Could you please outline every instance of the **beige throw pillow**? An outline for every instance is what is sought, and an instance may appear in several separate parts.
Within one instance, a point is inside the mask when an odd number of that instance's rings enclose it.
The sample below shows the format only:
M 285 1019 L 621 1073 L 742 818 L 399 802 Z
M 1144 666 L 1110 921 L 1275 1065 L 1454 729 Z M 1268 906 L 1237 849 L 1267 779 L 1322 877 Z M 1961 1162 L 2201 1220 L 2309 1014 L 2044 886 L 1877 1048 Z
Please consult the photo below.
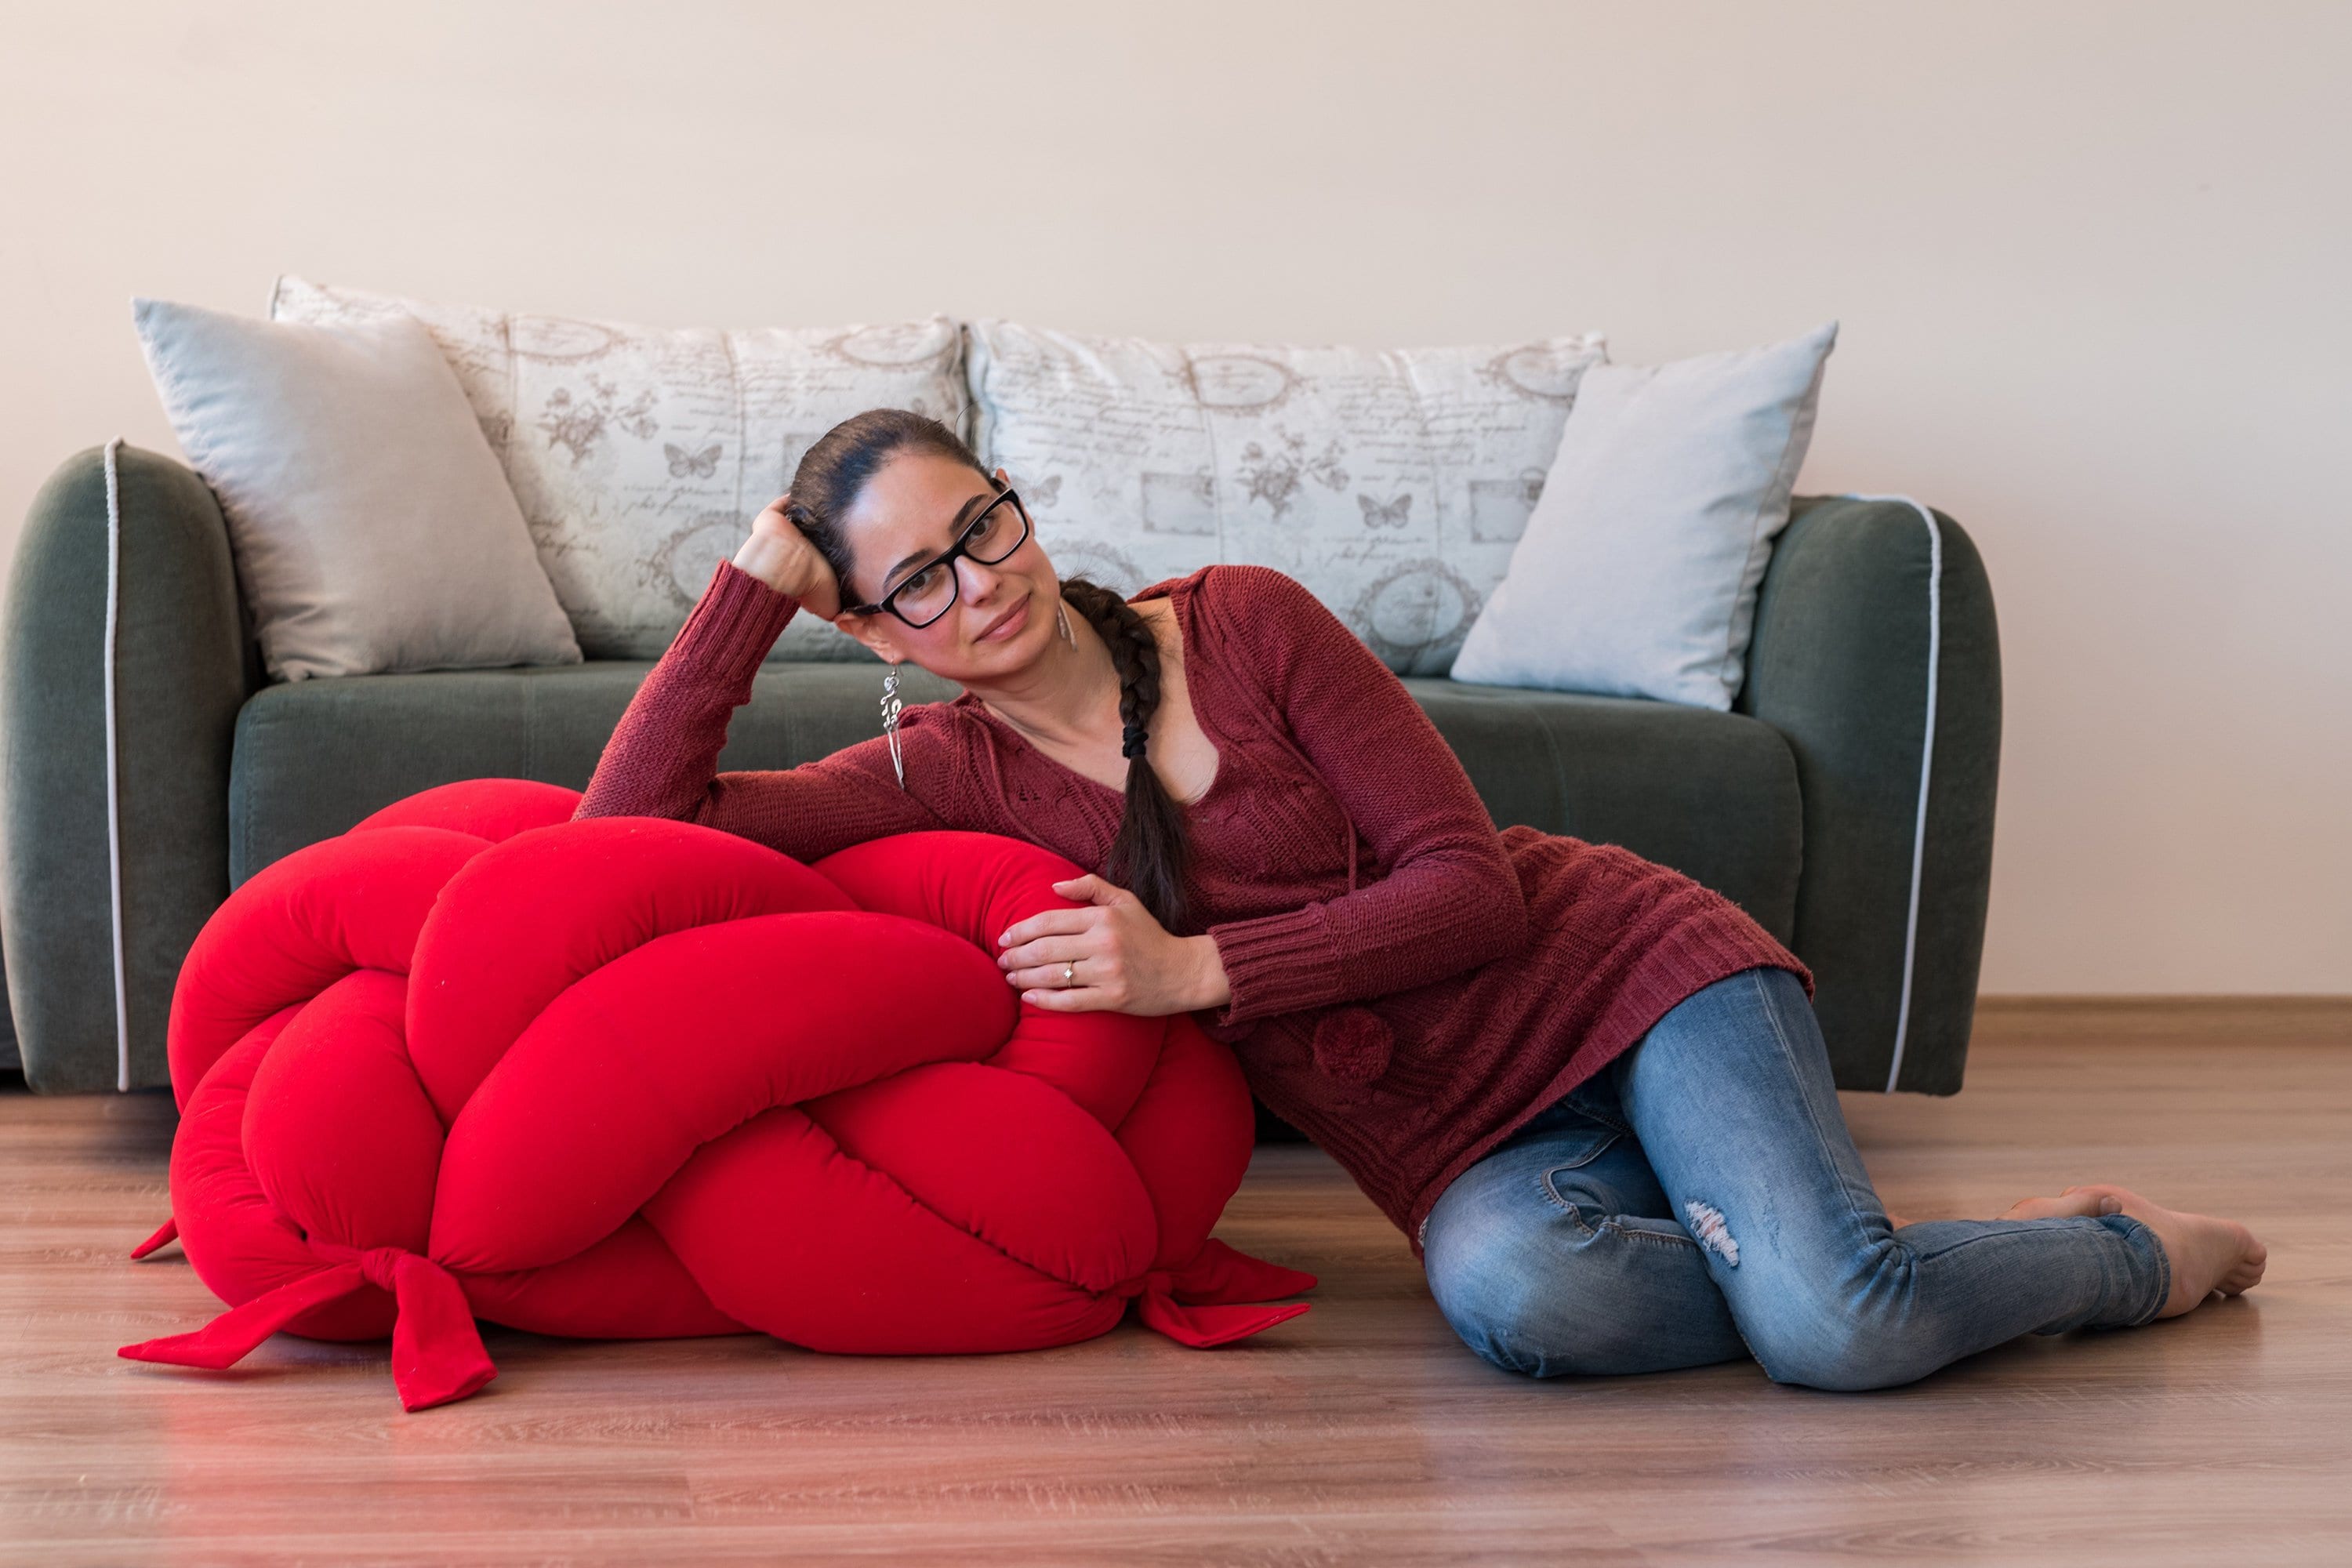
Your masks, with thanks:
M 512 494 L 450 370 L 424 328 L 404 317 L 331 326 L 268 322 L 189 305 L 135 298 L 132 315 L 147 362 L 184 453 L 222 500 L 241 587 L 253 609 L 263 663 L 274 679 L 582 661 L 582 652 L 537 557 Z

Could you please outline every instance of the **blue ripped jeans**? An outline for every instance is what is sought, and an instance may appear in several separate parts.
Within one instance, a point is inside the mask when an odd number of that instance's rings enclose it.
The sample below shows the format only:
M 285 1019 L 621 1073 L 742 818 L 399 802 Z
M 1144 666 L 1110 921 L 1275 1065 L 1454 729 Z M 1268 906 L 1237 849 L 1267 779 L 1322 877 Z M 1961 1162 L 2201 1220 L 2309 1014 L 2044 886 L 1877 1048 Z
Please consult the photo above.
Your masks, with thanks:
M 1772 1380 L 1845 1391 L 1899 1385 L 2020 1334 L 2137 1325 L 2151 1320 L 2169 1294 L 2169 1265 L 2153 1232 L 2127 1216 L 1917 1223 L 1893 1230 L 1848 1133 L 1812 1006 L 1792 971 L 1763 966 L 1738 972 L 1687 996 L 1601 1074 L 1561 1099 L 1448 1185 L 1422 1228 L 1429 1286 L 1444 1318 L 1471 1348 L 1497 1366 L 1532 1375 L 1639 1373 L 1754 1357 Z

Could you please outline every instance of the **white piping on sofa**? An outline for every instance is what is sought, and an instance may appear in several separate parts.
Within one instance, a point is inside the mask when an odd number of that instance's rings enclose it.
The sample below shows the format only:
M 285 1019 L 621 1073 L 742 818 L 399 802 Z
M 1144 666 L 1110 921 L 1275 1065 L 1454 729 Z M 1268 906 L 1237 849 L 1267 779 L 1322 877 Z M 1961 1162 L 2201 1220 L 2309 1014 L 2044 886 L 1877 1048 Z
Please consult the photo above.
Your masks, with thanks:
M 113 980 L 117 1025 L 118 1092 L 131 1089 L 127 1020 L 127 992 L 120 824 L 115 670 L 119 606 L 121 518 L 117 454 L 124 440 L 119 436 L 108 442 L 103 456 L 107 505 L 108 573 L 105 606 L 103 692 Z
M 1930 546 L 1928 592 L 1928 638 L 1924 728 L 1897 1025 L 1885 1092 L 1895 1093 L 1904 1058 L 1914 976 L 1916 935 L 1934 746 L 1940 648 L 1940 578 L 1943 554 L 1940 529 L 1930 509 L 1910 496 L 1848 493 L 1840 499 L 1908 505 L 1918 513 L 1927 528 Z

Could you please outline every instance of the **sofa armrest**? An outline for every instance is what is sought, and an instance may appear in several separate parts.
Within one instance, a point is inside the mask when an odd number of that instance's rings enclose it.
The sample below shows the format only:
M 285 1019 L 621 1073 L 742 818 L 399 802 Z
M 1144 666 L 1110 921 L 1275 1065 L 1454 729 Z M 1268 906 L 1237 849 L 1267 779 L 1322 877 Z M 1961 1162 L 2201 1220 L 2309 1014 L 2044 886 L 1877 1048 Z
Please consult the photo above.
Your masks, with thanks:
M 1802 802 L 1803 854 L 1793 948 L 1816 974 L 1815 1005 L 1840 1087 L 1953 1093 L 1959 1089 L 1972 1021 L 1988 903 L 2000 726 L 1999 640 L 1990 583 L 1974 544 L 1953 520 L 1896 500 L 1799 499 L 1762 583 L 1738 709 L 1775 726 L 1794 752 Z
M 164 1036 L 179 967 L 201 926 L 227 894 L 227 789 L 236 712 L 263 678 L 237 590 L 225 521 L 212 491 L 182 463 L 123 444 L 113 451 L 119 537 L 110 542 L 107 449 L 90 447 L 63 462 L 36 496 L 16 546 L 0 611 L 0 923 L 9 997 L 28 1085 L 45 1092 L 138 1088 L 168 1083 Z M 110 803 L 107 622 L 110 583 L 114 589 L 112 799 Z

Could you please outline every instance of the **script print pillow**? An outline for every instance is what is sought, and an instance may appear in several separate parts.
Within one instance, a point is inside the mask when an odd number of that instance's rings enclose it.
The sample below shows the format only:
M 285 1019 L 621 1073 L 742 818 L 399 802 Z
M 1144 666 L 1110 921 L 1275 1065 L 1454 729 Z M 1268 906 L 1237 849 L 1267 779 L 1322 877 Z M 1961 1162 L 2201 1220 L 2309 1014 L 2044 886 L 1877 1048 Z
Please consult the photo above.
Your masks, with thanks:
M 1493 586 L 1502 579 L 1550 466 L 1584 369 L 1605 359 L 1603 336 L 1591 332 L 1506 345 L 1400 350 L 1169 342 L 1086 336 L 992 320 L 969 324 L 966 362 L 982 461 L 1005 468 L 1032 510 L 1041 541 L 1064 576 L 1083 576 L 1124 593 L 1215 561 L 1271 565 L 1300 580 L 1400 675 L 1444 675 Z
M 722 560 L 735 553 L 759 510 L 784 491 L 803 451 L 835 424 L 866 408 L 892 405 L 927 413 L 961 430 L 966 406 L 959 325 L 945 315 L 898 323 L 814 329 L 669 329 L 429 303 L 283 276 L 273 289 L 271 319 L 328 324 L 405 313 L 423 321 L 454 370 L 516 496 L 539 556 L 586 658 L 655 658 L 667 647 Z M 872 661 L 876 656 L 819 617 L 803 616 L 785 629 L 770 658 Z

